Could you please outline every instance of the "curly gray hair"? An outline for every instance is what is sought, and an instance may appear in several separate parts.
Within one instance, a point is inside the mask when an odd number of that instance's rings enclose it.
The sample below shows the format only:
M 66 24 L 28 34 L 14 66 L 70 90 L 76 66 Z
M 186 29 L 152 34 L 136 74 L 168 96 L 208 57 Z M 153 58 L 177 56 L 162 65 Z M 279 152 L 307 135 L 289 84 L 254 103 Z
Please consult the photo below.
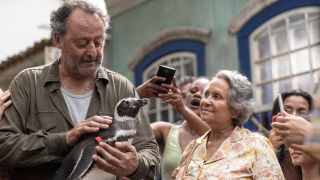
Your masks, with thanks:
M 106 15 L 97 7 L 84 0 L 75 0 L 71 1 L 67 1 L 59 8 L 51 13 L 50 21 L 51 35 L 52 36 L 55 34 L 59 34 L 60 36 L 64 36 L 67 30 L 67 25 L 68 19 L 70 15 L 74 10 L 79 9 L 89 14 L 97 14 L 101 19 L 105 27 L 105 31 L 109 29 L 110 18 L 106 13 Z
M 228 103 L 231 107 L 234 110 L 238 113 L 237 117 L 233 118 L 233 122 L 235 126 L 236 125 L 243 126 L 243 125 L 248 119 L 253 112 L 254 108 L 253 90 L 251 82 L 244 76 L 238 72 L 236 71 L 224 70 L 220 70 L 215 76 L 215 78 L 224 79 L 229 85 L 230 90 L 229 91 L 228 99 Z

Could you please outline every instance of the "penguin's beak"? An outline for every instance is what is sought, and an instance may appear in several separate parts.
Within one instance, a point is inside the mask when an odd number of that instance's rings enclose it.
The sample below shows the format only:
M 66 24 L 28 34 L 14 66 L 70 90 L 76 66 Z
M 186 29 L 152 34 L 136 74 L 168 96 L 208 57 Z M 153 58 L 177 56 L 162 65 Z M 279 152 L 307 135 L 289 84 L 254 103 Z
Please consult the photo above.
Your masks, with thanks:
M 137 99 L 139 100 L 135 101 L 135 105 L 139 106 L 143 106 L 149 103 L 149 100 L 146 98 L 142 98 L 144 99 Z

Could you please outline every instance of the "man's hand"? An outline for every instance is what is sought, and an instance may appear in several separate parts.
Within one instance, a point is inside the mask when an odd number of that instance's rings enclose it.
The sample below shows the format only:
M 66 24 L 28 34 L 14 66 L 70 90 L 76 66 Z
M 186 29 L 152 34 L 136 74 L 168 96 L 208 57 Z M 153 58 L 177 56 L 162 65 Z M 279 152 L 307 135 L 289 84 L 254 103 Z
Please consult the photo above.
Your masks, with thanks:
M 133 146 L 127 141 L 125 142 L 117 142 L 115 143 L 115 147 L 113 147 L 109 145 L 104 142 L 100 142 L 98 147 L 97 145 L 96 147 L 97 153 L 99 155 L 94 155 L 92 158 L 95 163 L 97 167 L 105 171 L 118 176 L 128 176 L 132 174 L 138 169 L 139 165 L 139 157 L 137 152 L 134 146 Z
M 275 134 L 281 136 L 286 144 L 289 146 L 292 144 L 303 144 L 303 142 L 305 138 L 308 134 L 312 132 L 312 124 L 306 120 L 301 117 L 298 116 L 294 116 L 287 113 L 284 113 L 284 115 L 278 116 L 275 123 L 273 121 L 272 126 L 275 130 Z
M 82 135 L 89 133 L 98 132 L 100 128 L 101 129 L 107 129 L 112 122 L 112 117 L 106 116 L 98 116 L 96 115 L 88 119 L 82 121 L 77 124 L 74 128 L 67 132 L 66 137 L 67 144 L 70 146 L 72 146 L 78 142 Z
M 142 84 L 138 87 L 136 89 L 140 98 L 147 98 L 154 97 L 158 97 L 158 94 L 164 93 L 168 93 L 168 89 L 162 86 L 157 85 L 156 82 L 161 81 L 165 81 L 165 78 L 163 77 L 158 76 L 154 76 Z

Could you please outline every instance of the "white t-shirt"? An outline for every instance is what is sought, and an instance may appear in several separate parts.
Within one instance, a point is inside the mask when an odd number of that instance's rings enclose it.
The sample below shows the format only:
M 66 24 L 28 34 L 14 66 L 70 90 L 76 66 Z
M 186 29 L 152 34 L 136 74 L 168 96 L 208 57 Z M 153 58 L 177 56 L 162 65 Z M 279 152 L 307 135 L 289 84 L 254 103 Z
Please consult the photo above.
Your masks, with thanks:
M 93 90 L 85 94 L 81 95 L 77 95 L 73 94 L 67 90 L 63 87 L 61 87 L 61 91 L 62 93 L 68 108 L 69 113 L 74 124 L 75 125 L 79 123 L 81 121 L 86 119 L 86 116 L 88 109 L 92 96 Z

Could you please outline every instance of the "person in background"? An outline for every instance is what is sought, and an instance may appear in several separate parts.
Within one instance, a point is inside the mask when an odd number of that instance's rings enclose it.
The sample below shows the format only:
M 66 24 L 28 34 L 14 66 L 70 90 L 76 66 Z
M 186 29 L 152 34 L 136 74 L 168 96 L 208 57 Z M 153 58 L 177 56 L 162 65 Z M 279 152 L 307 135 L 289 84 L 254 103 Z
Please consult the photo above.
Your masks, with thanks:
M 37 180 L 43 180 L 52 179 L 56 171 L 60 167 L 62 159 L 83 136 L 102 130 L 107 130 L 112 120 L 112 114 L 118 101 L 127 97 L 138 97 L 133 84 L 123 76 L 101 66 L 103 59 L 103 55 L 106 32 L 109 27 L 109 17 L 103 14 L 101 10 L 84 0 L 65 1 L 60 8 L 52 12 L 50 20 L 51 33 L 57 48 L 61 49 L 61 56 L 51 64 L 26 69 L 19 73 L 11 83 L 10 88 L 13 105 L 6 110 L 0 124 L 0 164 L 11 168 L 12 179 Z M 97 154 L 92 157 L 95 164 L 94 169 L 102 170 L 105 174 L 113 177 L 120 176 L 129 177 L 133 179 L 153 179 L 157 174 L 160 167 L 160 157 L 159 150 L 146 115 L 143 108 L 138 115 L 136 124 L 137 132 L 132 142 L 116 142 L 114 147 L 101 141 L 96 148 Z
M 11 94 L 9 90 L 6 90 L 4 93 L 0 87 L 0 122 L 2 118 L 2 116 L 3 114 L 6 109 L 7 108 L 12 104 L 12 100 L 9 100 L 9 98 Z M 7 168 L 1 167 L 0 168 L 0 179 L 3 180 L 9 180 L 10 178 L 9 173 Z
M 310 116 L 313 106 L 313 100 L 312 96 L 308 93 L 300 89 L 296 90 L 292 90 L 281 93 L 281 96 L 283 100 L 284 110 L 289 114 L 302 117 L 306 119 L 310 118 Z M 286 179 L 294 180 L 295 179 L 301 179 L 301 174 L 296 172 L 296 169 L 292 163 L 288 147 L 284 143 L 284 141 L 281 136 L 275 134 L 276 129 L 271 129 L 269 136 L 269 139 L 274 147 L 280 164 L 283 172 Z M 277 121 L 276 120 L 277 116 L 279 116 L 280 110 L 278 98 L 274 102 L 272 112 L 273 120 Z
M 201 121 L 199 107 L 203 91 L 209 81 L 206 77 L 199 77 L 194 80 L 189 88 L 185 98 L 184 99 L 180 91 L 177 87 L 174 79 L 173 85 L 162 84 L 161 87 L 167 89 L 167 91 L 158 92 L 156 96 L 165 102 L 173 106 L 178 113 L 183 117 L 184 121 L 180 124 L 174 124 L 167 122 L 161 121 L 155 122 L 151 124 L 155 137 L 160 148 L 160 153 L 162 154 L 161 167 L 161 176 L 163 180 L 171 179 L 171 175 L 173 171 L 177 166 L 181 155 L 183 151 L 189 142 L 194 139 L 198 137 L 208 130 L 208 126 L 203 122 Z M 139 88 L 148 87 L 145 84 Z M 151 85 L 148 86 L 149 87 L 155 86 L 159 86 L 155 84 Z M 146 83 L 151 83 L 153 81 L 147 81 Z M 156 88 L 160 90 L 160 87 Z
M 183 78 L 180 83 L 179 82 L 178 88 L 180 91 L 182 98 L 185 99 L 190 88 L 190 87 L 195 79 L 198 79 L 195 77 L 191 76 L 187 76 Z
M 200 105 L 201 119 L 210 126 L 210 130 L 201 137 L 194 140 L 188 145 L 184 151 L 178 166 L 174 171 L 172 175 L 172 179 L 236 179 L 240 178 L 255 179 L 284 179 L 281 169 L 271 144 L 269 140 L 260 134 L 252 132 L 242 127 L 252 113 L 254 106 L 252 85 L 246 77 L 235 71 L 221 70 L 212 78 L 204 92 Z
M 278 116 L 277 115 L 276 121 L 272 123 L 272 128 L 276 130 L 274 131 L 276 135 L 281 137 L 286 145 L 291 148 L 294 149 L 299 150 L 305 153 L 316 160 L 320 163 L 320 153 L 308 144 L 304 142 L 307 138 L 311 137 L 313 130 L 313 124 L 312 124 L 302 117 L 296 116 L 291 115 L 285 112 Z M 318 146 L 317 149 L 319 148 Z
M 303 152 L 314 159 L 319 163 L 320 163 L 320 154 L 318 150 L 319 148 L 319 144 L 314 144 L 314 145 L 306 143 L 304 142 L 309 138 L 319 138 L 317 137 L 319 136 L 313 137 L 314 134 L 312 134 L 315 128 L 312 123 L 303 118 L 298 116 L 294 116 L 284 112 L 285 113 L 281 113 L 281 115 L 277 116 L 276 121 L 272 123 L 272 128 L 275 129 L 275 133 L 276 135 L 281 137 L 286 145 L 291 148 L 297 150 L 299 150 Z M 317 139 L 313 139 L 318 142 L 320 141 Z M 316 136 L 318 132 L 315 132 Z
M 311 147 L 310 144 L 304 144 L 306 139 L 311 137 L 314 129 L 314 126 L 307 120 L 302 117 L 289 114 L 285 112 L 277 116 L 276 120 L 271 124 L 274 131 L 276 135 L 281 137 L 286 145 L 291 148 L 302 151 L 319 162 L 320 164 L 320 154 L 319 152 L 314 150 L 314 147 Z M 320 105 L 316 102 L 320 102 L 320 101 L 316 100 L 314 102 L 314 110 L 316 105 L 318 109 L 319 108 L 320 110 Z

